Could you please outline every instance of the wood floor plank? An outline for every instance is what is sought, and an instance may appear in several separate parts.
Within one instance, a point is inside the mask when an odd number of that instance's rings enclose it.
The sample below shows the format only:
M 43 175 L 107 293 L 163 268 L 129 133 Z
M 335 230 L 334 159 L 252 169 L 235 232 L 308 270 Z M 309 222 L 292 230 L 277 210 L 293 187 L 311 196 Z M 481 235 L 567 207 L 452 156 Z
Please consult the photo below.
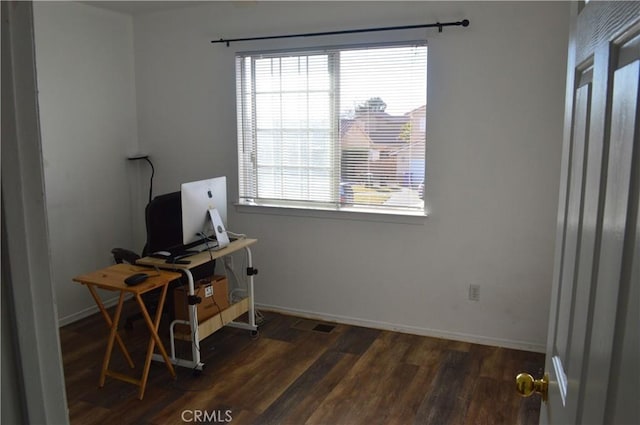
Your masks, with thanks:
M 514 387 L 509 385 L 503 381 L 496 381 L 496 379 L 480 377 L 477 381 L 475 387 L 475 397 L 471 400 L 464 423 L 478 425 L 493 425 L 497 423 L 507 424 L 518 416 L 520 400 L 516 400 L 513 396 Z
M 185 423 L 196 411 L 211 416 L 229 411 L 234 424 L 280 425 L 321 424 L 354 425 L 459 424 L 538 424 L 540 398 L 520 399 L 513 387 L 513 378 L 517 372 L 525 370 L 535 373 L 544 367 L 544 354 L 527 352 L 338 324 L 330 333 L 315 332 L 312 326 L 294 326 L 301 318 L 265 312 L 266 320 L 257 339 L 252 339 L 247 331 L 224 328 L 201 342 L 200 354 L 207 367 L 196 377 L 188 368 L 176 367 L 177 379 L 173 380 L 162 363 L 152 362 L 145 398 L 138 401 L 136 386 L 108 378 L 104 388 L 98 388 L 100 365 L 106 344 L 107 328 L 98 314 L 60 329 L 68 403 L 72 424 L 160 425 Z M 136 321 L 133 329 L 119 331 L 137 366 L 141 370 L 148 337 L 145 327 Z M 114 350 L 113 370 L 125 371 L 128 367 L 122 355 Z M 190 345 L 179 342 L 176 347 L 181 357 L 190 357 Z M 160 335 L 168 347 L 167 332 L 161 330 Z
M 408 344 L 401 342 L 402 334 L 383 331 L 379 335 L 350 371 L 318 408 L 306 423 L 311 424 L 342 423 L 350 423 L 364 420 L 363 417 L 369 412 L 377 409 L 375 404 L 390 394 L 387 385 L 391 382 L 396 369 L 401 365 L 397 360 L 403 357 L 408 349 Z
M 531 373 L 533 375 L 537 378 L 543 376 L 544 361 L 545 355 L 541 353 L 523 351 L 521 350 L 509 350 L 509 354 L 505 356 L 502 371 L 502 379 L 515 382 L 515 377 L 518 373 L 523 372 Z
M 331 349 L 341 352 L 359 355 L 363 354 L 370 346 L 380 333 L 382 331 L 361 327 L 350 327 L 345 331 L 343 332 L 339 340 L 335 342 Z
M 225 364 L 212 364 L 212 371 L 208 366 L 197 379 L 207 378 L 213 384 L 205 391 L 191 391 L 184 394 L 184 396 L 167 405 L 152 419 L 157 422 L 159 417 L 178 417 L 183 409 L 188 405 L 190 409 L 205 410 L 210 409 L 218 403 L 226 403 L 229 398 L 238 398 L 240 392 L 247 396 L 247 400 L 256 398 L 252 391 L 256 388 L 257 382 L 266 381 L 264 373 L 273 373 L 274 369 L 271 366 L 288 353 L 292 346 L 290 343 L 277 340 L 261 339 L 255 341 L 251 350 L 244 350 L 238 354 L 237 358 Z M 243 405 L 233 405 L 238 410 L 244 409 Z M 248 408 L 245 410 L 252 410 L 252 406 L 247 402 Z M 269 365 L 268 369 L 264 365 Z
M 371 397 L 366 405 L 368 408 L 362 409 L 364 414 L 360 415 L 358 419 L 367 424 L 389 424 L 394 417 L 395 413 L 392 409 L 402 401 L 404 388 L 408 385 L 415 379 L 419 369 L 419 366 L 401 363 L 392 369 L 388 369 L 388 373 L 382 377 L 384 385 L 380 385 L 378 391 L 371 393 Z
M 416 417 L 424 399 L 432 390 L 437 371 L 437 367 L 431 366 L 419 366 L 411 380 L 406 382 L 406 386 L 400 392 L 400 396 L 394 406 L 392 406 L 388 417 L 387 425 L 404 425 L 413 423 Z
M 111 419 L 112 411 L 109 409 L 100 407 L 93 404 L 81 401 L 73 402 L 69 407 L 69 415 L 71 423 L 79 423 L 88 425 L 108 423 Z
M 130 396 L 121 395 L 121 399 L 117 407 L 110 409 L 113 413 L 107 422 L 102 423 L 111 423 L 121 425 L 132 425 L 152 423 L 152 419 L 163 406 L 179 397 L 181 393 L 166 385 L 160 385 L 149 382 L 143 400 L 137 400 L 137 392 Z M 172 423 L 179 423 L 175 421 Z
M 267 338 L 280 340 L 288 342 L 294 342 L 298 337 L 306 332 L 294 328 L 293 325 L 300 319 L 292 316 L 280 315 L 276 316 L 271 316 L 268 320 L 268 326 L 265 326 L 261 335 Z
M 451 424 L 460 424 L 454 420 L 461 415 L 460 409 L 466 410 L 467 406 L 458 402 L 459 398 L 459 393 L 469 371 L 469 353 L 458 351 L 446 351 L 441 365 L 436 376 L 432 389 L 426 396 L 417 412 L 414 423 L 419 424 L 436 424 L 440 425 Z
M 504 354 L 504 349 L 496 347 L 492 347 L 481 345 L 476 345 L 470 348 L 470 353 L 481 360 L 479 374 L 478 372 L 478 377 L 492 378 L 493 379 L 501 380 L 504 372 L 503 368 L 505 359 Z
M 441 339 L 411 335 L 412 339 L 411 345 L 406 354 L 404 361 L 408 363 L 425 367 L 435 366 L 442 360 L 443 353 L 446 349 L 447 344 Z
M 310 415 L 338 383 L 353 365 L 358 357 L 352 355 L 331 350 L 326 352 L 321 356 L 261 415 L 257 419 L 258 424 L 304 423 Z
M 291 385 L 295 382 L 297 378 L 313 364 L 322 353 L 323 349 L 308 343 L 300 346 L 289 346 L 286 351 L 269 361 L 268 368 L 261 362 L 250 377 L 236 382 L 236 386 L 229 391 L 225 400 L 231 404 L 258 412 L 264 412 Z M 248 387 L 252 391 L 247 391 Z

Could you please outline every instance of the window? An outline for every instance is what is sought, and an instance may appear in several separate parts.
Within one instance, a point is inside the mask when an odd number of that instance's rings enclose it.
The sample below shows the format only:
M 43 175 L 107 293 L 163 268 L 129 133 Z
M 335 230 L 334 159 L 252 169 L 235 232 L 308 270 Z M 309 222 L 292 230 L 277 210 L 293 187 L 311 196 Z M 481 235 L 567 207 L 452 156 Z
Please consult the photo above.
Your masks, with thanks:
M 236 59 L 240 204 L 418 215 L 424 214 L 424 202 L 419 193 L 425 176 L 427 51 L 426 43 L 407 44 L 239 54 Z

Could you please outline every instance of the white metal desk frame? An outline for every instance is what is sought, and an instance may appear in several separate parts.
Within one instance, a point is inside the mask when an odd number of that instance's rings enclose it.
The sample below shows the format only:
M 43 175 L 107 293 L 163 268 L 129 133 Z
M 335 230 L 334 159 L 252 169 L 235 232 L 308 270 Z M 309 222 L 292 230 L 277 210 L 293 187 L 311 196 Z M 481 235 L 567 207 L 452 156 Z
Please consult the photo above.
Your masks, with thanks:
M 255 321 L 254 288 L 254 271 L 250 246 L 255 243 L 257 239 L 239 239 L 230 243 L 227 247 L 214 251 L 205 251 L 186 258 L 193 264 L 175 264 L 167 263 L 163 260 L 150 257 L 144 257 L 136 262 L 141 265 L 157 266 L 159 268 L 184 272 L 188 280 L 188 295 L 195 295 L 195 288 L 193 276 L 189 269 L 236 252 L 244 248 L 247 255 L 247 269 L 253 271 L 248 273 L 248 286 L 247 290 L 248 306 L 248 323 L 232 321 L 224 326 L 234 327 L 248 330 L 252 332 L 257 332 L 258 328 Z M 202 370 L 205 364 L 201 362 L 200 349 L 200 342 L 197 315 L 197 305 L 188 305 L 189 321 L 181 320 L 175 320 L 170 324 L 171 361 L 174 365 L 186 367 L 196 370 Z M 192 354 L 192 360 L 177 358 L 175 353 L 174 328 L 175 324 L 186 324 L 190 326 L 192 338 L 191 350 Z M 158 354 L 153 354 L 153 360 L 165 362 L 163 358 Z

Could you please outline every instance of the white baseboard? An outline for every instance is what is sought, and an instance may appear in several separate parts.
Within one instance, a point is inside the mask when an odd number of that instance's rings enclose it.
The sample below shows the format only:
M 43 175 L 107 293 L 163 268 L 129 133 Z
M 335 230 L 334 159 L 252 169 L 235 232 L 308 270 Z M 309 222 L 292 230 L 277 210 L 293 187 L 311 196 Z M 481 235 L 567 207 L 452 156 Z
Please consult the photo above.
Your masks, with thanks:
M 61 327 L 75 322 L 85 318 L 99 312 L 99 308 L 95 304 L 91 306 L 80 311 L 67 316 L 63 317 L 58 320 L 58 326 Z M 117 296 L 102 302 L 106 308 L 114 307 L 117 303 L 119 298 Z M 125 302 L 130 296 L 127 295 L 125 298 Z
M 524 341 L 511 340 L 454 332 L 445 331 L 391 323 L 316 312 L 263 304 L 256 304 L 257 309 L 298 316 L 304 318 L 331 322 L 411 334 L 458 341 L 534 352 L 545 353 L 546 349 L 544 345 L 537 344 Z M 98 312 L 98 307 L 94 305 L 78 312 L 60 319 L 59 327 L 75 322 Z M 118 296 L 104 302 L 105 307 L 109 308 L 117 304 Z
M 262 304 L 256 304 L 256 308 L 267 311 L 292 315 L 310 319 L 318 320 L 391 331 L 431 337 L 471 343 L 534 352 L 545 353 L 546 346 L 525 341 L 511 340 L 475 335 L 424 328 L 356 318 L 344 316 L 321 313 Z

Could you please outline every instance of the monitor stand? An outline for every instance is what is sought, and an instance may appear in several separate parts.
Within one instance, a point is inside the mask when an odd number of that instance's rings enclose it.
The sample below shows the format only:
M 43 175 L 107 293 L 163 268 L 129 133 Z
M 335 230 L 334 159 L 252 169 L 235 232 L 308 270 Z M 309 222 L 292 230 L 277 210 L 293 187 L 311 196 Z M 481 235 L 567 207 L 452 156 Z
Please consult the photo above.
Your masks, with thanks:
M 230 241 L 222 220 L 218 210 L 214 208 L 208 211 L 210 216 L 214 231 L 218 244 L 218 249 L 222 248 L 229 245 Z

